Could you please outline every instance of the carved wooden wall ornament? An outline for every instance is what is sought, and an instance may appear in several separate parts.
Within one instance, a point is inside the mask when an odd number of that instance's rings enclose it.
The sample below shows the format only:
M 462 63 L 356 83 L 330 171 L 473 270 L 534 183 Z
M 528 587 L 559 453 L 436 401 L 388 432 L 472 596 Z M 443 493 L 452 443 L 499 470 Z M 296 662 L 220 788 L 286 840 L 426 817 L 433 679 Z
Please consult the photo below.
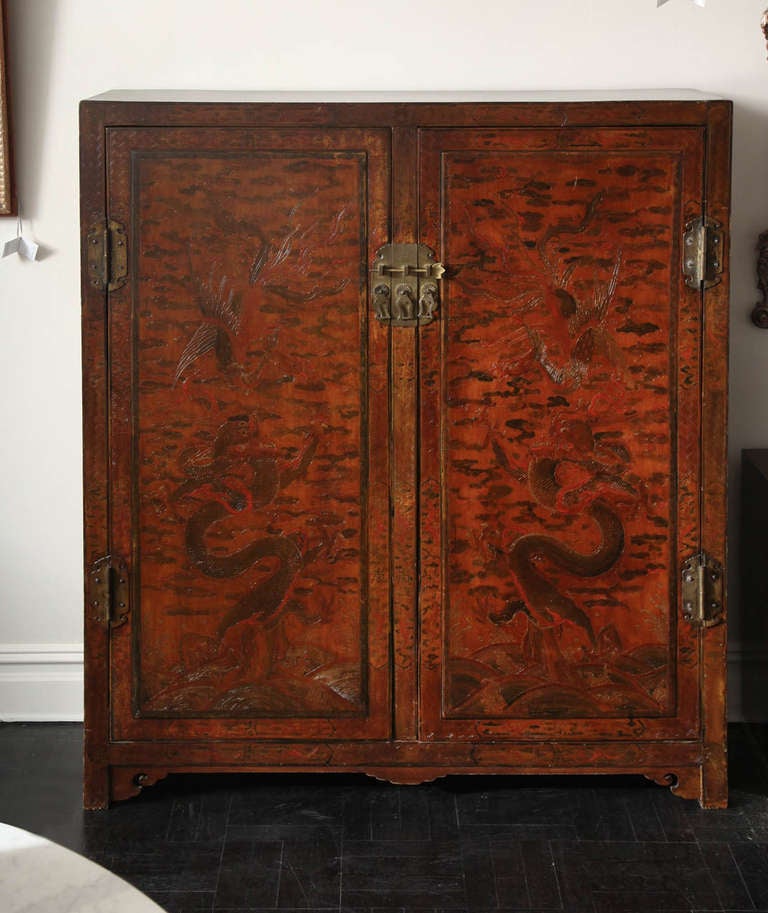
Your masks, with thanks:
M 754 324 L 760 328 L 764 329 L 768 328 L 768 230 L 758 235 L 757 250 L 757 286 L 761 294 L 761 300 L 755 304 L 751 317 Z
M 418 782 L 453 772 L 639 772 L 712 806 L 725 804 L 723 596 L 714 579 L 724 555 L 724 383 L 730 106 L 725 102 L 357 103 L 143 103 L 107 95 L 82 106 L 84 264 L 87 622 L 86 805 L 96 807 L 127 796 L 168 773 L 195 770 L 359 770 L 398 782 Z M 108 226 L 97 257 L 88 251 L 93 225 Z M 695 222 L 696 269 L 684 239 Z
M 760 25 L 767 44 L 768 44 L 768 9 L 766 9 L 762 17 Z

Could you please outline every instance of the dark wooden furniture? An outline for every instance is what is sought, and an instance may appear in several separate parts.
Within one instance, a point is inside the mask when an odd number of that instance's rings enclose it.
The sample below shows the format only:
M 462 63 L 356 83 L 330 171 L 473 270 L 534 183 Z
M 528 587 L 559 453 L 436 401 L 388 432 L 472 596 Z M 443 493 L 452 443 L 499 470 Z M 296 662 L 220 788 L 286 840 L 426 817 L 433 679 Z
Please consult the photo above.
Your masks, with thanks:
M 730 103 L 701 97 L 637 99 L 486 97 L 171 96 L 107 92 L 81 108 L 86 556 L 86 806 L 99 808 L 175 771 L 357 771 L 410 784 L 452 773 L 642 773 L 709 807 L 726 804 L 723 595 Z
M 766 519 L 768 515 L 768 448 L 742 450 L 740 495 L 739 604 L 741 609 L 739 629 L 734 634 L 740 661 L 740 691 L 736 703 L 741 712 L 741 720 L 763 720 L 766 713 L 766 678 L 765 645 L 768 641 L 768 582 L 765 571 L 765 559 L 768 542 L 766 531 Z
M 8 67 L 6 50 L 8 38 L 7 15 L 4 1 L 0 0 L 0 216 L 12 215 L 16 213 L 15 189 L 12 177 L 12 159 L 10 97 L 8 83 Z

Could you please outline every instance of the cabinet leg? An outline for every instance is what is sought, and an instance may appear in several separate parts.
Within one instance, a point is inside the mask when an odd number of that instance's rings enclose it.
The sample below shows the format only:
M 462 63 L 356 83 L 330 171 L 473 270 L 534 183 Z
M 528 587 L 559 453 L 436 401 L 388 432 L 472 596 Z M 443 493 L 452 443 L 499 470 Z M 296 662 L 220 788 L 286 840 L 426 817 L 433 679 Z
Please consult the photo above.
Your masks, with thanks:
M 108 808 L 110 800 L 110 770 L 108 765 L 98 765 L 86 759 L 84 765 L 83 807 L 87 810 L 103 809 Z
M 728 787 L 726 753 L 723 747 L 714 748 L 707 751 L 707 755 L 701 770 L 701 788 L 700 803 L 703 808 L 726 808 L 728 803 Z

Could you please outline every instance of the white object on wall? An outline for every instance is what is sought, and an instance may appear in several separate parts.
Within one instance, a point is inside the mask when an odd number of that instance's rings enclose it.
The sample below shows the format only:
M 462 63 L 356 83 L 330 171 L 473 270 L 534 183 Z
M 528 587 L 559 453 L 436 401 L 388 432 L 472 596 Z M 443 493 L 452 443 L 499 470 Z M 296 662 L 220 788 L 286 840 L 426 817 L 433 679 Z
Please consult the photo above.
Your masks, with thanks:
M 705 7 L 706 3 L 706 0 L 691 0 L 694 4 L 700 7 Z M 670 0 L 657 0 L 657 8 L 662 6 L 666 4 Z
M 16 253 L 23 259 L 31 261 L 36 260 L 38 254 L 39 248 L 38 244 L 25 237 L 23 233 L 21 216 L 19 215 L 17 219 L 16 237 L 4 243 L 2 251 L 1 257 L 4 258 Z

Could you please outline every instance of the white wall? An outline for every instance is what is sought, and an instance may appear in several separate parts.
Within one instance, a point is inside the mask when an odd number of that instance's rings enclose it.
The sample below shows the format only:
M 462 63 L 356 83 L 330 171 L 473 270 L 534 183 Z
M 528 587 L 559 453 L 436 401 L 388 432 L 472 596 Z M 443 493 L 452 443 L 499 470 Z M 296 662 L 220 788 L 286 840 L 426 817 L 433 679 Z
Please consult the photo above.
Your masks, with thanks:
M 735 469 L 741 448 L 768 445 L 768 333 L 752 328 L 748 315 L 756 297 L 753 248 L 758 231 L 768 228 L 768 64 L 758 22 L 768 0 L 709 0 L 705 9 L 677 0 L 657 10 L 655 0 L 443 0 L 439 3 L 359 0 L 215 0 L 5 0 L 8 7 L 17 176 L 26 232 L 43 245 L 42 262 L 0 261 L 0 636 L 0 719 L 78 718 L 81 635 L 81 509 L 77 117 L 77 100 L 110 88 L 396 89 L 459 89 L 698 88 L 736 101 L 734 169 L 731 461 Z M 733 605 L 732 659 L 761 669 L 768 654 L 765 643 L 740 648 L 739 605 Z M 730 715 L 738 718 L 741 678 L 735 669 Z M 15 220 L 0 219 L 0 241 L 14 237 Z

